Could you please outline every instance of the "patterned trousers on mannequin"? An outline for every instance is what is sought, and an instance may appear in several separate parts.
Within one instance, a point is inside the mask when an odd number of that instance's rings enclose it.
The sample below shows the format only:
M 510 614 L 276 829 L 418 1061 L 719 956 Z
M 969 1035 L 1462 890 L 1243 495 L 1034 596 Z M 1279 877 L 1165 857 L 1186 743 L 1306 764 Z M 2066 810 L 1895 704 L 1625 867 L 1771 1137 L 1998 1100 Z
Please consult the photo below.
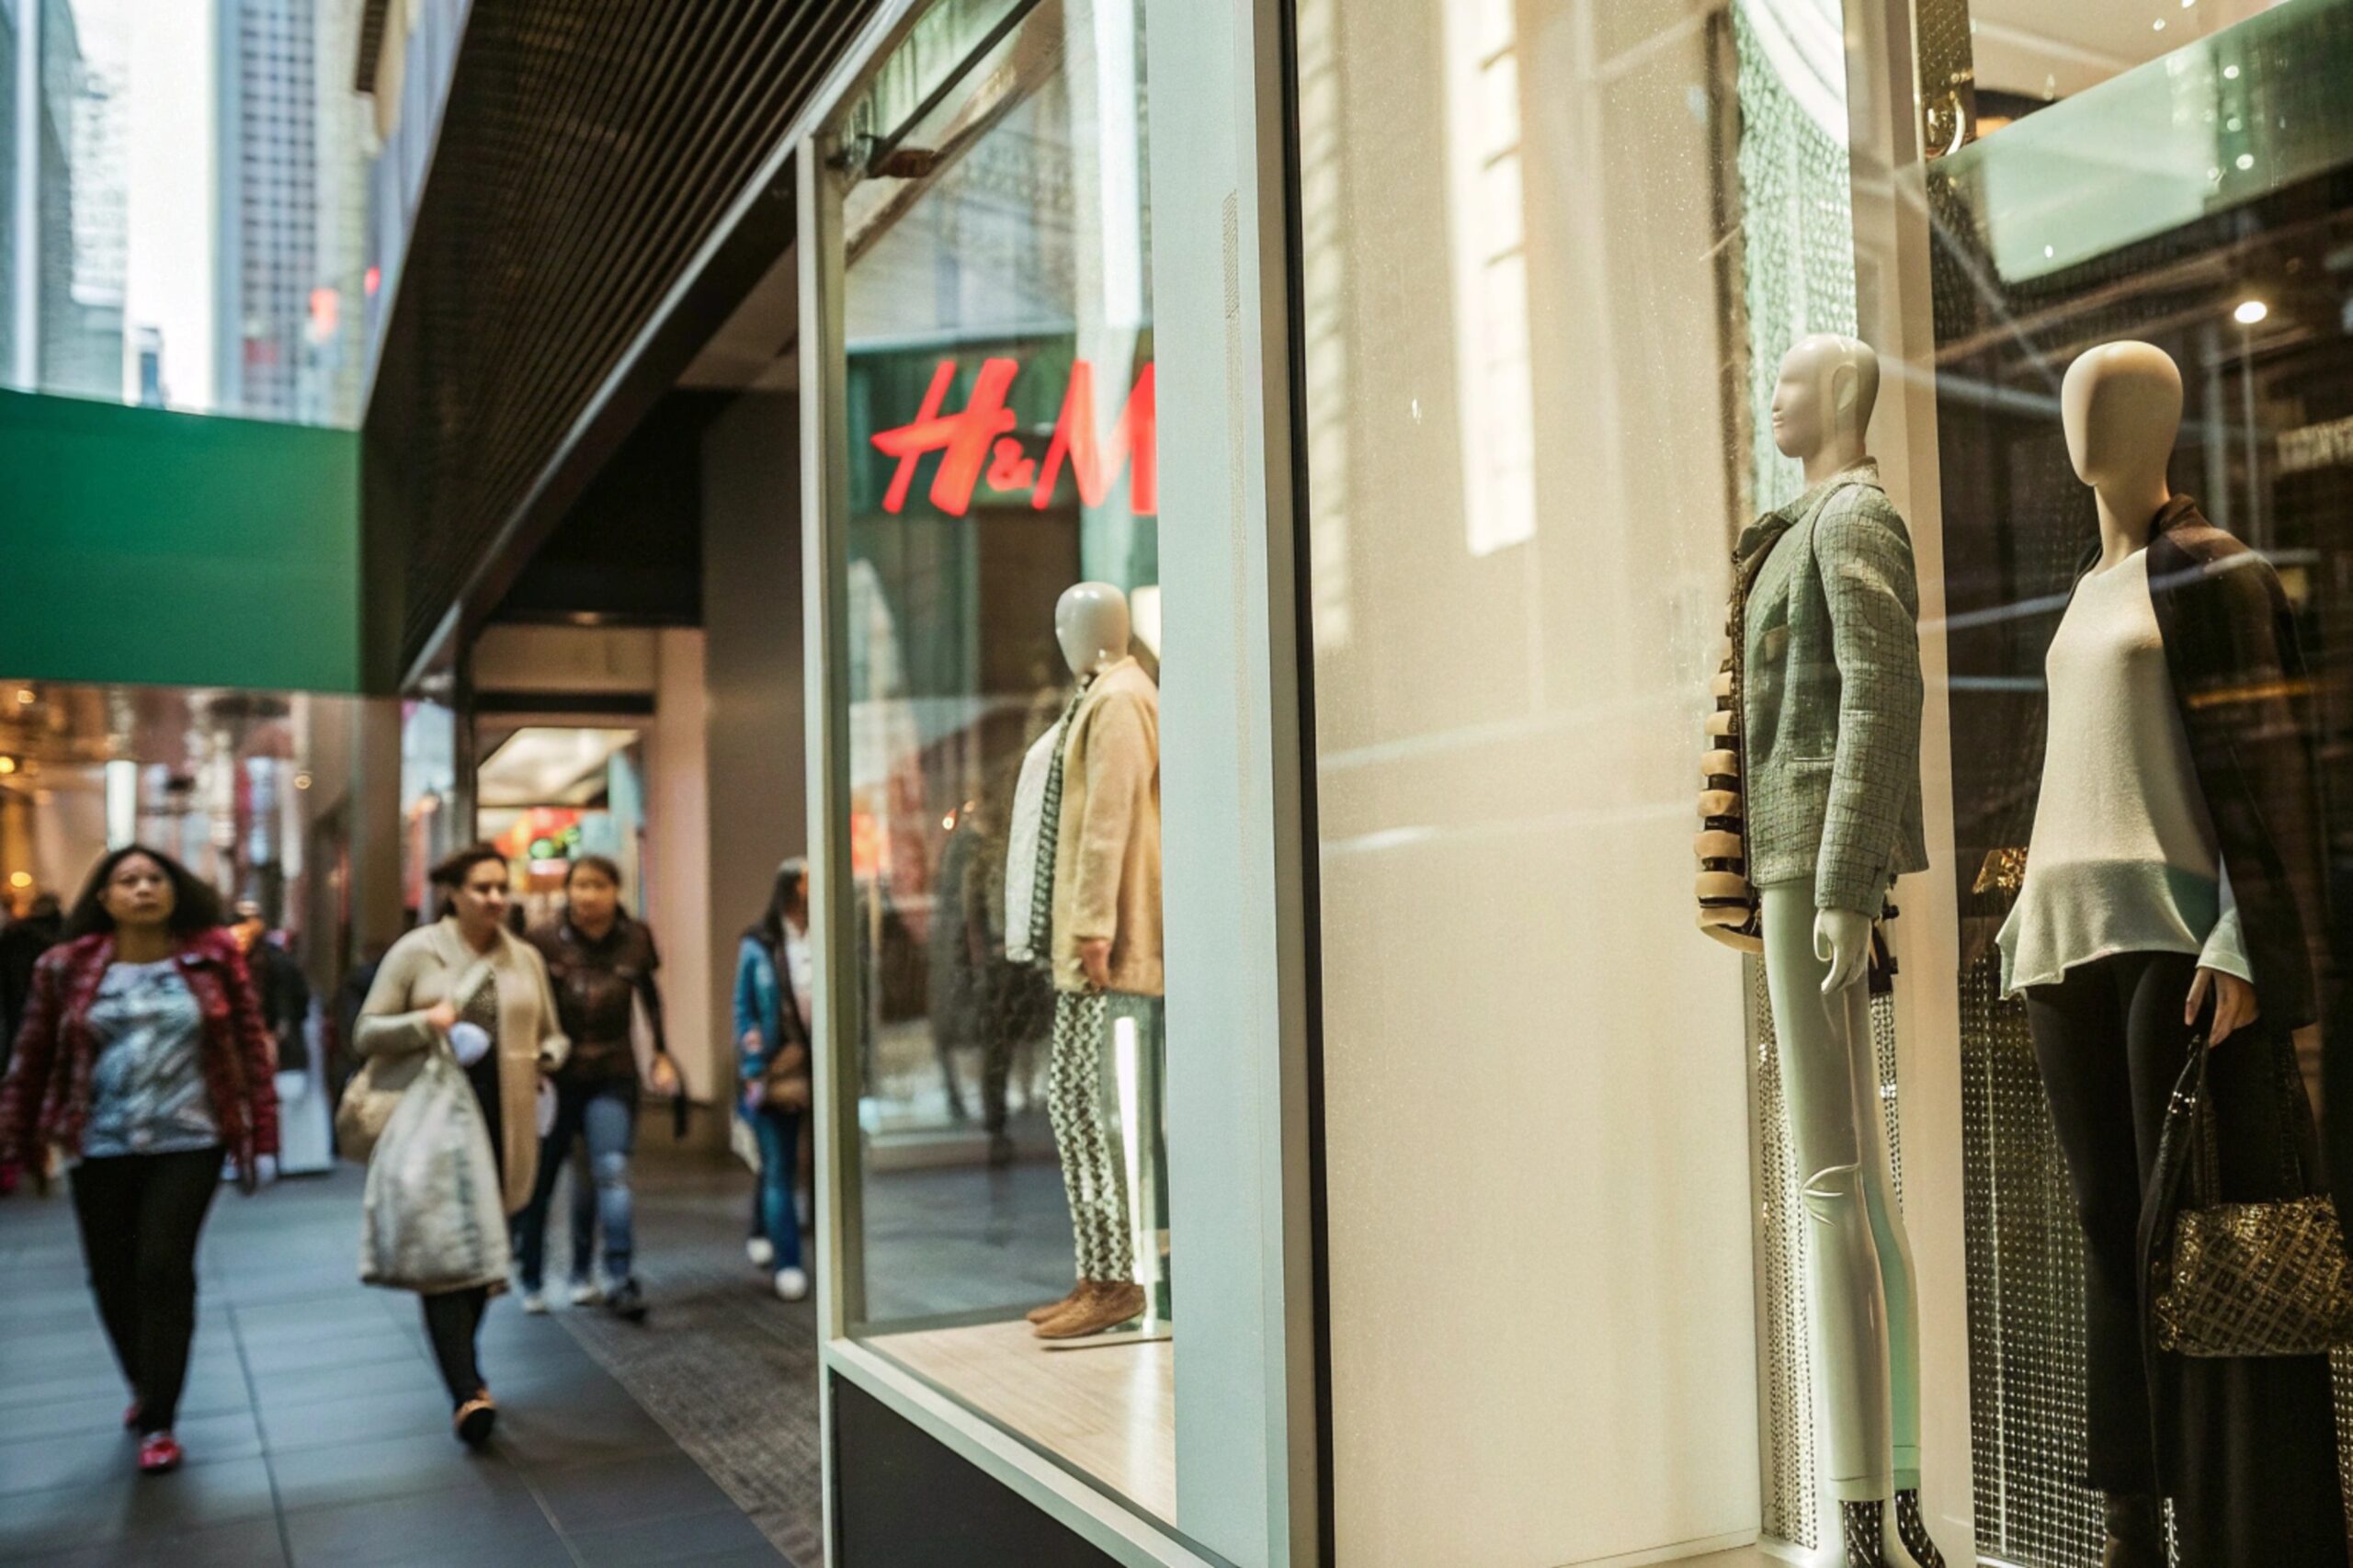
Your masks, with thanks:
M 1095 1281 L 1127 1281 L 1133 1277 L 1123 1152 L 1108 1088 L 1107 1061 L 1111 1028 L 1111 998 L 1104 993 L 1057 993 L 1049 1084 L 1049 1108 L 1073 1221 L 1077 1277 Z

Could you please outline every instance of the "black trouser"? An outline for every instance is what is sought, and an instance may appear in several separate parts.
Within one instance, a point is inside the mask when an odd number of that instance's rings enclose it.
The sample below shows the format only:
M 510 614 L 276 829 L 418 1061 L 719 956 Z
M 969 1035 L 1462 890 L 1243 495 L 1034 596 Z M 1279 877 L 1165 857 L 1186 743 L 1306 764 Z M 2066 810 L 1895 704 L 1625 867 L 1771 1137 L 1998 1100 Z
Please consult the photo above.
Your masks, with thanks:
M 472 1398 L 485 1387 L 477 1362 L 477 1339 L 489 1298 L 488 1287 L 480 1286 L 420 1297 L 427 1336 L 454 1407 Z
M 141 1408 L 139 1426 L 142 1435 L 172 1429 L 186 1377 L 196 1317 L 196 1255 L 199 1231 L 221 1180 L 223 1154 L 220 1145 L 182 1153 L 86 1159 L 74 1168 L 72 1196 L 93 1291 L 107 1333 Z
M 2088 1481 L 2109 1493 L 2173 1495 L 2184 1568 L 2336 1568 L 2347 1562 L 2347 1536 L 2337 1474 L 2329 1369 L 2325 1358 L 2208 1358 L 2144 1356 L 2138 1233 L 2143 1194 L 2154 1166 L 2165 1111 L 2192 1037 L 2181 1016 L 2197 961 L 2190 954 L 2116 954 L 2069 969 L 2062 982 L 2028 990 L 2029 1022 L 2086 1237 Z M 2285 1123 L 2271 1037 L 2250 1028 L 2218 1047 L 2208 1066 L 2223 1198 L 2238 1200 L 2280 1195 L 2282 1139 L 2311 1140 L 2312 1129 Z
M 491 1292 L 486 1286 L 420 1296 L 425 1325 L 438 1365 L 454 1406 L 472 1398 L 485 1387 L 477 1360 L 477 1340 Z M 503 1176 L 503 1131 L 497 1053 L 494 1050 L 465 1072 L 483 1110 L 494 1163 Z

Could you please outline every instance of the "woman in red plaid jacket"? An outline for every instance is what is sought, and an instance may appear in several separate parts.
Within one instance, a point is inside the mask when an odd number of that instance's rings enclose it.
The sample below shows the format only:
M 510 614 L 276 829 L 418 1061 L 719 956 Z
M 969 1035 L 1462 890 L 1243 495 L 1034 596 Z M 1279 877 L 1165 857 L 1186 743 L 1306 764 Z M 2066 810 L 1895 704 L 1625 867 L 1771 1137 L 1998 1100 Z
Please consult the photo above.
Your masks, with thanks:
M 195 1326 L 196 1245 L 226 1157 L 248 1194 L 274 1169 L 278 1133 L 273 1046 L 241 952 L 222 925 L 219 897 L 168 856 L 133 846 L 102 858 L 68 919 L 65 940 L 40 960 L 7 1079 L 0 1087 L 0 1174 L 27 1169 L 42 1184 L 53 1157 L 71 1172 L 72 1197 L 97 1308 L 133 1395 L 124 1424 L 141 1436 L 140 1470 L 155 1474 L 176 1468 L 185 1456 L 172 1431 Z

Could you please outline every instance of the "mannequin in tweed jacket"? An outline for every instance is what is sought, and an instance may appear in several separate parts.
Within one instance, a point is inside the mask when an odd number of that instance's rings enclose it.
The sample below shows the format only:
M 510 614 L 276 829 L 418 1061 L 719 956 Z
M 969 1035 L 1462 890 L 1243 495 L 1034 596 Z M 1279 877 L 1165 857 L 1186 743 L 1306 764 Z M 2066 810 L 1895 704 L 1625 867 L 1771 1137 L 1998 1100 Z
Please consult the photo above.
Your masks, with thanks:
M 1802 1186 L 1816 1375 L 1825 1423 L 1824 1488 L 1838 1503 L 1847 1568 L 1885 1568 L 1889 1524 L 1919 1568 L 1943 1568 L 1922 1513 L 1916 1289 L 1907 1238 L 1894 1199 L 1864 977 L 1875 920 L 1895 875 L 1926 867 L 1918 758 L 1922 689 L 1911 540 L 1863 444 L 1880 378 L 1872 351 L 1852 339 L 1821 335 L 1800 342 L 1783 360 L 1772 406 L 1776 445 L 1803 461 L 1808 487 L 1796 501 L 1759 520 L 1741 540 L 1743 563 L 1757 561 L 1742 613 L 1741 756 L 1749 877 L 1759 895 L 1764 958 L 1794 1157 Z

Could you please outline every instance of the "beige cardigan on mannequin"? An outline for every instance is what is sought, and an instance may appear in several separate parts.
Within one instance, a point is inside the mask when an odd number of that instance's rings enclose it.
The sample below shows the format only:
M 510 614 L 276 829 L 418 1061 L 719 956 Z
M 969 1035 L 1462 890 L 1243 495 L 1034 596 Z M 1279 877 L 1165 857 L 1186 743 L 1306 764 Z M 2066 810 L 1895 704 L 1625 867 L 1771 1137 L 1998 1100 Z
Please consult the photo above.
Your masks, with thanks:
M 537 1090 L 540 1076 L 559 1067 L 568 1053 L 542 958 L 529 944 L 501 928 L 498 944 L 487 954 L 476 954 L 461 938 L 455 917 L 446 917 L 401 937 L 382 961 L 355 1027 L 353 1049 L 360 1056 L 394 1055 L 427 1050 L 435 1032 L 423 1015 L 443 1000 L 454 1001 L 469 971 L 486 963 L 497 980 L 499 1006 L 498 1051 L 504 1205 L 509 1216 L 525 1208 L 536 1182 L 538 1155 Z
M 1065 752 L 1051 913 L 1053 977 L 1058 989 L 1079 994 L 1092 989 L 1078 950 L 1085 940 L 1109 938 L 1111 992 L 1157 997 L 1164 993 L 1162 869 L 1157 688 L 1132 655 L 1101 671 L 1072 716 Z

